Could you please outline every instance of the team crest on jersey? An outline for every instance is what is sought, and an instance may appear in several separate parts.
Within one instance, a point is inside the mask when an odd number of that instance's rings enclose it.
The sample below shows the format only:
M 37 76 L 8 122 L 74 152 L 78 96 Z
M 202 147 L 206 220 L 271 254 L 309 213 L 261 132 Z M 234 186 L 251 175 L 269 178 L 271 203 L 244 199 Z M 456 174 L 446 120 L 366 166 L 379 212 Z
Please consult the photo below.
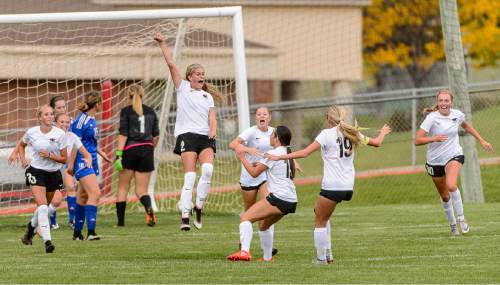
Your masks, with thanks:
M 54 138 L 50 138 L 49 140 L 51 143 L 56 142 L 56 139 Z
M 207 95 L 205 94 L 202 95 L 204 96 L 202 97 L 207 98 Z

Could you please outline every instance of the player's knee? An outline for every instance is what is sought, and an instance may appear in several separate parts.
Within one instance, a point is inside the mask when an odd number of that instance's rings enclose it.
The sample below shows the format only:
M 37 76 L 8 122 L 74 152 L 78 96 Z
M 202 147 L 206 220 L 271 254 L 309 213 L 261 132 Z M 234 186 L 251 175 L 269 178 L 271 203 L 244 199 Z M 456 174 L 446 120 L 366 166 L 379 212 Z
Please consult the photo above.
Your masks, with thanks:
M 213 164 L 209 163 L 203 163 L 201 167 L 201 174 L 202 178 L 206 180 L 210 180 L 212 176 L 213 172 Z

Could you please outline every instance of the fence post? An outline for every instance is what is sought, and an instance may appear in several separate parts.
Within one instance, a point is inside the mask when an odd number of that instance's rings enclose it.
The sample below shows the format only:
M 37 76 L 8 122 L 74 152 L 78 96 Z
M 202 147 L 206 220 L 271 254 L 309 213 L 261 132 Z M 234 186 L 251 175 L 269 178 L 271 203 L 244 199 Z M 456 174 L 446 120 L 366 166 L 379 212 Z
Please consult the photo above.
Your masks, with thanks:
M 466 72 L 460 28 L 456 0 L 440 0 L 440 13 L 445 46 L 446 61 L 450 86 L 455 96 L 454 105 L 464 113 L 467 121 L 472 123 L 472 117 L 466 77 Z M 484 199 L 479 162 L 478 159 L 475 140 L 470 134 L 466 133 L 460 136 L 466 161 L 461 170 L 461 184 L 463 192 L 463 198 L 465 202 L 474 202 L 483 203 Z
M 412 151 L 411 165 L 414 166 L 416 165 L 416 147 L 414 143 L 416 136 L 416 127 L 417 121 L 416 110 L 417 106 L 416 96 L 417 92 L 415 88 L 413 88 L 412 91 L 412 102 L 411 100 L 412 108 L 411 118 L 412 130 L 412 139 L 411 143 Z

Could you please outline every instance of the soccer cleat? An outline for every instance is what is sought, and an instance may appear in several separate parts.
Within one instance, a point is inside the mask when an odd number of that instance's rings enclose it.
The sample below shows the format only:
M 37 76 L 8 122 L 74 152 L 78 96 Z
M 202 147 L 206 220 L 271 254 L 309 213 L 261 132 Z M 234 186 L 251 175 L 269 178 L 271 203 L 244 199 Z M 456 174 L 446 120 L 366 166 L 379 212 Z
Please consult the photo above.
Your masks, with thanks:
M 45 243 L 45 247 L 46 253 L 51 253 L 55 250 L 55 246 L 52 244 L 50 240 L 47 240 Z
M 22 239 L 21 239 L 23 244 L 28 245 L 32 245 L 32 240 L 35 234 L 35 228 L 32 227 L 31 222 L 28 222 L 25 233 Z
M 153 210 L 150 210 L 146 215 L 146 224 L 151 227 L 153 227 L 156 223 L 156 218 L 155 214 Z
M 77 240 L 82 241 L 84 240 L 84 238 L 81 232 L 82 231 L 77 231 L 75 230 L 73 234 L 73 240 Z
M 181 222 L 180 229 L 182 231 L 189 231 L 190 229 L 189 218 L 181 218 Z
M 269 259 L 271 260 L 266 260 L 262 257 L 257 260 L 260 262 L 273 262 L 273 258 Z
M 235 261 L 250 261 L 252 257 L 250 253 L 246 251 L 242 250 L 240 250 L 228 256 L 227 257 L 228 260 Z
M 88 233 L 86 240 L 90 241 L 99 240 L 100 240 L 100 236 L 98 235 L 94 232 L 90 233 Z
M 460 227 L 462 234 L 465 234 L 469 232 L 470 230 L 470 228 L 468 224 L 464 218 L 463 220 L 459 220 Z
M 333 263 L 333 254 L 331 250 L 332 249 L 326 249 L 326 259 L 328 264 Z
M 74 230 L 75 226 L 74 222 L 70 221 L 68 223 L 68 227 L 73 230 Z
M 314 260 L 313 258 L 313 263 L 317 265 L 326 265 L 330 263 L 325 259 L 326 260 L 324 260 L 316 258 Z
M 278 249 L 277 248 L 273 248 L 272 251 L 272 256 L 274 256 L 278 253 Z
M 198 230 L 202 228 L 201 215 L 202 217 L 202 210 L 195 206 L 193 209 L 195 216 L 195 220 L 194 218 L 193 224 Z
M 452 224 L 454 225 L 450 225 L 451 229 L 451 235 L 454 236 L 458 236 L 460 234 L 456 224 Z
M 56 222 L 55 224 L 51 224 L 51 228 L 52 230 L 56 230 L 60 228 L 60 227 Z

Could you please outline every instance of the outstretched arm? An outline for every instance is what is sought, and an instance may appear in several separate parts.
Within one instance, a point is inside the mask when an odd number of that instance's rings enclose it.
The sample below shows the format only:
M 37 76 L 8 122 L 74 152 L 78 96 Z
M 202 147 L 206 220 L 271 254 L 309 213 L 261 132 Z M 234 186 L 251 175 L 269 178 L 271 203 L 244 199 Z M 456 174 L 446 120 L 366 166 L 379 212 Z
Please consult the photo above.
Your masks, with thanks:
M 159 32 L 154 35 L 154 40 L 157 41 L 162 51 L 165 60 L 168 66 L 175 88 L 178 89 L 181 83 L 182 79 L 182 78 L 178 69 L 173 59 L 172 53 L 170 48 L 168 48 L 165 42 L 163 35 Z
M 482 138 L 476 129 L 469 123 L 465 121 L 464 121 L 461 126 L 465 129 L 464 130 L 471 134 L 471 135 L 478 140 L 485 151 L 491 151 L 493 150 L 492 145 Z
M 312 153 L 317 150 L 321 147 L 320 143 L 316 141 L 315 141 L 310 144 L 310 145 L 303 149 L 288 154 L 277 156 L 266 154 L 266 158 L 270 159 L 271 160 L 284 160 L 302 158 L 309 156 Z
M 375 147 L 380 147 L 386 135 L 390 133 L 391 131 L 390 125 L 384 124 L 384 126 L 380 129 L 379 134 L 376 138 L 369 138 L 367 145 Z

